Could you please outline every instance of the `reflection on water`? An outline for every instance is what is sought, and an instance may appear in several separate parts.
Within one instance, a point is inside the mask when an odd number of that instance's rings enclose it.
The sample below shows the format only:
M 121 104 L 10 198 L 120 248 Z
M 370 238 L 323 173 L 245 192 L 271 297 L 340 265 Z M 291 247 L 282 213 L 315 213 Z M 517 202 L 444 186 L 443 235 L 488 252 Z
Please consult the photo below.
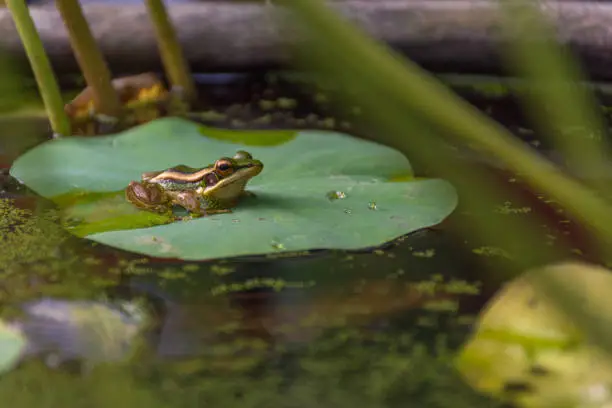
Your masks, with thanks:
M 463 290 L 445 288 L 447 284 L 442 276 L 433 279 L 427 275 L 427 269 L 423 269 L 409 278 L 395 274 L 381 277 L 371 273 L 372 267 L 364 255 L 340 258 L 333 255 L 292 261 L 283 261 L 235 264 L 231 273 L 214 280 L 199 278 L 214 273 L 208 268 L 197 269 L 184 278 L 190 282 L 187 286 L 182 280 L 170 282 L 157 275 L 130 278 L 130 285 L 141 293 L 148 293 L 164 298 L 165 317 L 160 329 L 157 351 L 159 356 L 189 356 L 208 353 L 211 343 L 223 343 L 236 336 L 260 340 L 274 347 L 299 347 L 309 344 L 327 331 L 351 327 L 370 332 L 384 332 L 395 326 L 409 331 L 418 326 L 436 326 L 438 318 L 457 315 L 457 299 L 471 289 L 475 294 L 479 291 L 470 286 Z M 242 288 L 255 277 L 261 282 L 268 282 L 275 287 L 277 282 L 282 282 L 283 290 L 261 287 L 252 291 Z M 400 323 L 393 320 L 415 309 L 414 321 Z M 234 287 L 229 292 L 219 292 L 217 287 Z M 329 267 L 332 263 L 336 265 L 332 273 Z M 452 304 L 444 310 L 444 302 Z
M 210 264 L 186 271 L 179 266 L 147 267 L 123 278 L 121 286 L 109 292 L 117 296 L 149 299 L 151 314 L 158 321 L 141 333 L 144 340 L 126 366 L 97 366 L 89 371 L 73 371 L 68 364 L 55 371 L 43 368 L 36 360 L 27 362 L 7 377 L 7 383 L 0 383 L 0 396 L 10 395 L 12 381 L 55 388 L 58 393 L 70 382 L 80 395 L 85 394 L 108 401 L 98 390 L 118 381 L 133 383 L 133 389 L 123 389 L 125 401 L 155 401 L 160 406 L 200 406 L 201 401 L 222 404 L 233 402 L 258 406 L 264 403 L 301 407 L 365 402 L 372 406 L 404 406 L 407 397 L 445 407 L 439 387 L 444 387 L 462 395 L 466 403 L 475 404 L 480 398 L 465 387 L 451 369 L 448 356 L 441 354 L 451 343 L 464 337 L 468 326 L 458 318 L 457 301 L 444 306 L 443 300 L 459 299 L 461 291 L 444 284 L 450 279 L 440 276 L 428 279 L 423 269 L 409 280 L 404 273 L 379 276 L 373 272 L 366 255 L 341 256 L 330 254 L 300 261 L 252 262 L 230 265 L 234 270 L 219 276 Z M 96 356 L 100 362 L 102 350 L 119 357 L 135 332 L 135 320 L 117 308 L 101 303 L 46 300 L 29 304 L 30 333 L 37 344 L 50 345 L 46 340 L 53 339 L 54 348 L 73 358 Z M 216 286 L 242 282 L 245 276 L 280 277 L 289 281 L 314 280 L 316 284 L 304 289 L 289 288 L 280 290 L 263 289 L 214 294 Z M 338 265 L 332 272 L 327 267 L 331 262 Z M 62 396 L 68 405 L 75 404 L 68 397 Z M 40 397 L 49 397 L 49 390 Z
M 28 341 L 23 356 L 45 356 L 46 363 L 51 367 L 57 367 L 67 360 L 79 360 L 89 366 L 96 363 L 121 361 L 128 358 L 133 346 L 134 339 L 144 326 L 146 322 L 144 311 L 140 311 L 137 304 L 115 305 L 107 302 L 68 301 L 45 298 L 20 305 L 26 316 L 14 321 L 10 325 L 21 332 Z

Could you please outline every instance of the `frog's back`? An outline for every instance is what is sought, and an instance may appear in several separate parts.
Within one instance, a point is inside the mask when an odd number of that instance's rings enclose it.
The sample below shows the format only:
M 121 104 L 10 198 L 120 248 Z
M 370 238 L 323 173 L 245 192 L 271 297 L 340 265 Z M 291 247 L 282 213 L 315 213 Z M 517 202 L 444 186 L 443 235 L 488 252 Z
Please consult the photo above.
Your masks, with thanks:
M 159 176 L 149 181 L 151 183 L 158 184 L 164 189 L 168 191 L 184 191 L 197 189 L 200 185 L 200 181 L 187 181 L 174 178 L 165 178 Z
M 173 167 L 169 168 L 164 171 L 168 172 L 172 172 L 181 173 L 186 175 L 195 173 L 202 169 L 188 166 L 183 164 L 180 164 Z
M 186 165 L 181 164 L 162 171 L 156 172 L 143 173 L 142 179 L 151 183 L 158 184 L 167 190 L 174 191 L 192 190 L 200 186 L 202 177 L 199 173 L 201 169 L 191 167 Z

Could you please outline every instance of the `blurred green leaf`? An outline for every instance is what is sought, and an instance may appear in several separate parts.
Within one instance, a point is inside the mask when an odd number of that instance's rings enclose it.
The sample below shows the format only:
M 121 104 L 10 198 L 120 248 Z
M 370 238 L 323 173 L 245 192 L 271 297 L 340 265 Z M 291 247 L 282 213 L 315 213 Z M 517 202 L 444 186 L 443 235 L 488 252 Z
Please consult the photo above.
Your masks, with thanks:
M 509 68 L 528 80 L 529 87 L 522 90 L 521 94 L 524 104 L 524 110 L 531 120 L 539 129 L 538 133 L 548 138 L 562 154 L 573 173 L 586 176 L 592 184 L 605 192 L 607 183 L 605 175 L 609 167 L 609 143 L 605 140 L 606 126 L 602 116 L 598 114 L 598 105 L 590 89 L 583 84 L 584 78 L 579 65 L 567 47 L 559 45 L 552 25 L 540 11 L 539 5 L 531 1 L 519 0 L 503 0 L 499 2 L 502 8 L 502 33 L 509 37 L 508 46 L 503 48 Z
M 12 369 L 17 363 L 26 344 L 26 340 L 22 334 L 16 329 L 11 327 L 2 321 L 0 321 L 0 373 L 3 373 Z
M 542 289 L 539 280 L 549 281 L 553 279 L 574 290 L 574 295 L 581 299 L 580 306 L 576 310 L 583 314 L 597 311 L 600 326 L 609 326 L 612 308 L 609 294 L 612 289 L 612 276 L 609 270 L 595 266 L 577 263 L 566 263 L 530 271 L 506 285 L 490 302 L 478 318 L 475 332 L 458 357 L 457 366 L 468 383 L 477 389 L 504 398 L 510 398 L 524 406 L 557 406 L 562 401 L 570 406 L 604 407 L 612 401 L 606 388 L 612 379 L 612 368 L 610 357 L 588 341 L 588 325 L 594 323 L 586 317 L 576 320 L 557 305 L 556 300 Z M 531 392 L 506 393 L 508 384 L 524 384 Z

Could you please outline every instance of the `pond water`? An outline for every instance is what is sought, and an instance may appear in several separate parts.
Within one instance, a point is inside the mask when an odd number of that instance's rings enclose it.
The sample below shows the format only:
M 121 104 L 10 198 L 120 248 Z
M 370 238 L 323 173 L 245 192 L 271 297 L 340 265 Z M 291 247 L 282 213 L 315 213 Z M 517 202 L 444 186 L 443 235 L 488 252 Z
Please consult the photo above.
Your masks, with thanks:
M 452 370 L 448 353 L 459 346 L 469 332 L 472 319 L 508 275 L 494 275 L 496 270 L 520 272 L 514 260 L 523 248 L 503 248 L 493 237 L 483 243 L 460 235 L 454 226 L 473 217 L 523 217 L 540 226 L 541 244 L 571 248 L 560 253 L 560 258 L 579 257 L 590 259 L 588 234 L 542 197 L 487 160 L 468 152 L 457 152 L 462 159 L 497 176 L 505 198 L 486 214 L 475 214 L 460 206 L 444 224 L 411 234 L 380 248 L 351 252 L 316 250 L 309 253 L 272 257 L 250 257 L 209 262 L 181 262 L 170 259 L 147 259 L 65 236 L 52 225 L 27 224 L 21 229 L 3 224 L 4 255 L 0 256 L 0 299 L 6 319 L 23 317 L 28 303 L 35 322 L 26 329 L 40 347 L 0 381 L 0 400 L 13 402 L 16 407 L 131 406 L 144 403 L 151 407 L 249 406 L 308 407 L 339 407 L 359 404 L 370 407 L 431 406 L 493 407 L 499 405 L 467 388 Z M 206 124 L 225 127 L 306 128 L 335 129 L 360 136 L 364 132 L 353 126 L 350 115 L 335 117 L 324 94 L 274 73 L 201 78 L 206 114 L 199 118 Z M 41 213 L 50 205 L 35 197 L 6 174 L 12 160 L 23 151 L 48 137 L 44 120 L 6 120 L 0 124 L 1 197 L 15 199 L 15 206 Z M 462 96 L 547 155 L 551 153 L 530 129 L 514 99 L 503 92 L 492 92 L 465 85 L 456 88 Z M 106 315 L 127 314 L 126 309 L 110 309 L 103 296 L 113 301 L 136 302 L 147 323 L 136 336 L 119 334 L 133 331 L 140 320 L 123 319 L 108 329 Z M 135 351 L 128 363 L 103 363 L 118 345 Z M 417 169 L 418 176 L 427 176 L 427 169 Z

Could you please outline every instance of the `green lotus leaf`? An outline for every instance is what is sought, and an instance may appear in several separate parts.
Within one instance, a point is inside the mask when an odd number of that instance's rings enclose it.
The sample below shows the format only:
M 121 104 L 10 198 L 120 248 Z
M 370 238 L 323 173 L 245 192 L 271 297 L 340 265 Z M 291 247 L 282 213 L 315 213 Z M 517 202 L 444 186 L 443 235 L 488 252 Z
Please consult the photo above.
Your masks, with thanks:
M 111 136 L 97 137 L 73 137 L 49 141 L 31 150 L 16 160 L 11 170 L 12 175 L 42 196 L 53 199 L 62 209 L 64 226 L 74 234 L 111 246 L 152 256 L 195 260 L 313 249 L 357 249 L 376 246 L 413 231 L 439 223 L 454 210 L 457 200 L 456 191 L 447 181 L 436 179 L 414 179 L 409 161 L 399 152 L 388 147 L 335 132 L 321 131 L 241 131 L 213 129 L 182 119 L 164 118 Z M 264 171 L 249 182 L 248 189 L 256 195 L 242 200 L 232 213 L 174 222 L 168 217 L 137 209 L 125 200 L 123 190 L 131 180 L 138 180 L 143 171 L 160 170 L 180 164 L 202 167 L 223 156 L 231 156 L 238 150 L 247 150 L 264 163 Z

